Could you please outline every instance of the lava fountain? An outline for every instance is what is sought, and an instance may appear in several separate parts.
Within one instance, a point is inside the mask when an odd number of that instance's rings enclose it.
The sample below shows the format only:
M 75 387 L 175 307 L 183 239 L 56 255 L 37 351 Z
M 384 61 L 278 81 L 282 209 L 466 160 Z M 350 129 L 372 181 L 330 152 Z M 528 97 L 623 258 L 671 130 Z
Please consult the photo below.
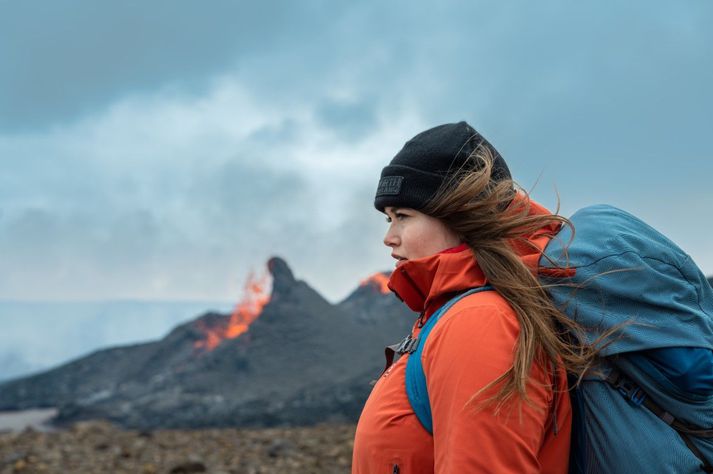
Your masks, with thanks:
M 263 309 L 270 299 L 271 278 L 267 275 L 257 278 L 250 272 L 245 284 L 243 294 L 230 316 L 224 324 L 209 327 L 200 320 L 198 328 L 203 334 L 203 338 L 194 343 L 195 350 L 212 351 L 225 340 L 234 339 L 248 331 L 249 327 L 260 315 Z

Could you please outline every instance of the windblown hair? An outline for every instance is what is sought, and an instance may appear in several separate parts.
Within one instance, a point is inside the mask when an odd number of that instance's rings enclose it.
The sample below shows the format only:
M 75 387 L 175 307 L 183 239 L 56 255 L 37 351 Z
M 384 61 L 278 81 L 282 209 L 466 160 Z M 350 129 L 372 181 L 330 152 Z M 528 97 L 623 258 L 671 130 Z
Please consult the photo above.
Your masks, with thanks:
M 518 395 L 528 403 L 526 387 L 534 363 L 540 364 L 550 374 L 550 368 L 562 366 L 579 379 L 594 362 L 597 351 L 594 344 L 579 343 L 585 340 L 582 328 L 559 310 L 548 296 L 547 287 L 538 278 L 535 269 L 529 268 L 520 258 L 517 249 L 537 249 L 529 238 L 537 231 L 549 227 L 573 226 L 565 217 L 553 214 L 539 215 L 530 213 L 529 195 L 510 179 L 494 183 L 491 179 L 493 168 L 493 156 L 488 148 L 479 147 L 468 160 L 472 168 L 456 170 L 422 212 L 440 220 L 460 237 L 472 250 L 479 266 L 490 284 L 511 306 L 518 318 L 520 329 L 512 367 L 472 397 L 473 401 L 485 392 L 494 393 L 487 401 L 495 401 L 499 408 Z

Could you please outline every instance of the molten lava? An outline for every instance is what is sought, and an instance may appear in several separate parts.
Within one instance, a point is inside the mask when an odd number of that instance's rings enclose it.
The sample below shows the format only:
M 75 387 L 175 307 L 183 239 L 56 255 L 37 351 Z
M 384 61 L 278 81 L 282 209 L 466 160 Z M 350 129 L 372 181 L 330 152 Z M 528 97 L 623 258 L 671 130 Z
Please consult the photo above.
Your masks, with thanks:
M 212 351 L 226 339 L 234 339 L 247 331 L 251 323 L 257 319 L 265 306 L 270 301 L 269 276 L 264 276 L 258 279 L 251 272 L 245 284 L 243 296 L 237 304 L 226 324 L 209 327 L 205 324 L 199 324 L 199 328 L 203 333 L 203 339 L 195 342 L 194 348 L 207 351 Z
M 361 281 L 360 286 L 372 285 L 383 294 L 388 294 L 392 291 L 388 287 L 389 276 L 388 276 L 383 273 L 376 273 Z

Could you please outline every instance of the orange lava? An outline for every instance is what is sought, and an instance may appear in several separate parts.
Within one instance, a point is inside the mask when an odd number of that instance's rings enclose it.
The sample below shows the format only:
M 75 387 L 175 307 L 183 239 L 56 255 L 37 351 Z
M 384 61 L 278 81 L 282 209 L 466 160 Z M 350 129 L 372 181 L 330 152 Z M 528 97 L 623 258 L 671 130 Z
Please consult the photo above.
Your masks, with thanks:
M 212 351 L 225 340 L 237 338 L 248 330 L 251 323 L 257 319 L 265 306 L 270 301 L 269 277 L 265 276 L 259 279 L 255 278 L 251 272 L 246 282 L 243 297 L 236 305 L 226 325 L 215 327 L 207 327 L 203 324 L 199 327 L 203 334 L 203 339 L 195 342 L 194 348 L 207 351 Z
M 371 285 L 375 287 L 383 294 L 389 294 L 391 291 L 388 286 L 389 277 L 382 273 L 376 273 L 361 281 L 360 286 Z

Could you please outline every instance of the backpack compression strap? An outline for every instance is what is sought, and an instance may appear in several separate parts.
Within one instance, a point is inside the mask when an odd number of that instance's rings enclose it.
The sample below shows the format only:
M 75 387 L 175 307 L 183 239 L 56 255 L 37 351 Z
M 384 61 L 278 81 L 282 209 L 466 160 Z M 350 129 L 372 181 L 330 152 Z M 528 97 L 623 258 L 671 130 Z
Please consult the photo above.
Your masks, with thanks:
M 471 294 L 483 291 L 492 291 L 494 287 L 488 286 L 485 286 L 469 290 L 461 294 L 450 300 L 445 304 L 428 319 L 422 328 L 417 339 L 411 340 L 416 346 L 415 350 L 409 351 L 404 351 L 410 353 L 407 361 L 405 377 L 406 381 L 406 390 L 409 401 L 418 419 L 426 430 L 432 434 L 433 430 L 432 423 L 432 416 L 425 375 L 423 370 L 422 359 L 422 353 L 427 338 L 433 328 L 440 319 L 452 306 L 463 298 Z
M 713 466 L 702 452 L 690 438 L 692 436 L 709 439 L 713 437 L 713 428 L 709 429 L 699 427 L 676 418 L 651 399 L 638 385 L 617 369 L 613 368 L 609 375 L 604 380 L 618 391 L 635 406 L 643 405 L 647 408 L 655 415 L 676 431 L 689 449 L 701 462 L 700 468 L 707 474 L 713 473 Z

